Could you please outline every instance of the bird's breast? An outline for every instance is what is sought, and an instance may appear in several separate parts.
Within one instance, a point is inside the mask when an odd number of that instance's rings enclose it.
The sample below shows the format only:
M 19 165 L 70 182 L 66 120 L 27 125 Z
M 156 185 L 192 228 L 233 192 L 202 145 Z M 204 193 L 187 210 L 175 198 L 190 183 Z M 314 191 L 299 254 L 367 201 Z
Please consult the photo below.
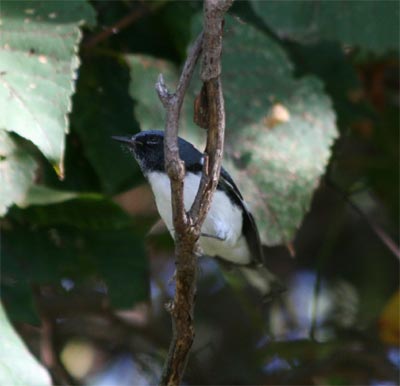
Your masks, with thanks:
M 243 221 L 241 208 L 231 202 L 227 196 L 223 191 L 217 190 L 214 194 L 211 206 L 205 221 L 202 227 L 202 232 L 205 236 L 200 237 L 200 245 L 206 255 L 213 256 L 218 256 L 232 262 L 239 264 L 246 264 L 250 262 L 250 253 L 246 242 L 242 234 L 242 225 Z M 170 181 L 168 177 L 165 173 L 151 172 L 147 176 L 155 197 L 156 204 L 160 215 L 168 228 L 174 238 L 171 204 L 171 192 Z M 197 193 L 200 181 L 201 174 L 187 173 L 184 185 L 184 201 L 185 209 L 189 210 L 194 200 Z

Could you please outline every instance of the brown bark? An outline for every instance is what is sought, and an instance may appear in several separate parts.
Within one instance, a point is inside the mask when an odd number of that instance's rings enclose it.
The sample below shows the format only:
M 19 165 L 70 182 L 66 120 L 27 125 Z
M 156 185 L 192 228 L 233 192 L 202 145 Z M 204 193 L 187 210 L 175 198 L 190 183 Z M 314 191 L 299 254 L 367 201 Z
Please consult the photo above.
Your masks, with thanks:
M 220 61 L 222 45 L 223 16 L 234 0 L 204 0 L 204 33 L 199 36 L 187 58 L 175 93 L 168 92 L 161 74 L 155 88 L 167 112 L 164 147 L 165 159 L 165 167 L 171 182 L 173 222 L 175 233 L 176 277 L 176 287 L 174 300 L 169 307 L 173 323 L 173 335 L 167 359 L 161 381 L 161 385 L 180 385 L 194 338 L 194 304 L 196 289 L 198 239 L 201 231 L 201 227 L 205 219 L 211 204 L 213 194 L 218 183 L 222 159 L 225 123 L 224 105 L 220 75 L 221 70 Z M 205 106 L 208 123 L 207 143 L 205 151 L 205 159 L 202 178 L 195 200 L 189 212 L 185 211 L 183 198 L 184 190 L 185 166 L 179 155 L 177 136 L 181 106 L 195 66 L 201 52 L 203 53 L 202 72 L 201 76 L 206 96 Z

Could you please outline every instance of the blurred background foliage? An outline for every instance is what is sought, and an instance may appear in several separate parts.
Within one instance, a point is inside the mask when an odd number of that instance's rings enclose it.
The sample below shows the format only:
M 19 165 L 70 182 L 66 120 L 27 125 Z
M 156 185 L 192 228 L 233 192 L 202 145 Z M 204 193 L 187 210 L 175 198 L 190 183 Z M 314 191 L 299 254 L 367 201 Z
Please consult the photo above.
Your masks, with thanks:
M 227 121 L 225 163 L 255 211 L 265 245 L 268 266 L 287 284 L 287 293 L 265 305 L 235 273 L 222 273 L 215 261 L 201 257 L 196 313 L 196 339 L 185 378 L 186 384 L 398 385 L 400 364 L 399 339 L 399 7 L 398 1 L 248 1 L 236 1 L 225 21 L 223 72 Z M 142 385 L 157 384 L 171 335 L 170 318 L 163 306 L 173 294 L 173 243 L 158 218 L 150 191 L 133 159 L 110 139 L 110 135 L 131 134 L 151 128 L 163 129 L 164 112 L 153 90 L 157 75 L 162 72 L 171 87 L 176 81 L 189 45 L 201 27 L 202 1 L 133 1 L 129 0 L 3 1 L 1 8 L 0 39 L 0 182 L 1 252 L 0 384 L 36 384 L 53 384 Z M 201 147 L 205 132 L 193 123 L 193 100 L 201 88 L 196 75 L 183 107 L 181 134 Z

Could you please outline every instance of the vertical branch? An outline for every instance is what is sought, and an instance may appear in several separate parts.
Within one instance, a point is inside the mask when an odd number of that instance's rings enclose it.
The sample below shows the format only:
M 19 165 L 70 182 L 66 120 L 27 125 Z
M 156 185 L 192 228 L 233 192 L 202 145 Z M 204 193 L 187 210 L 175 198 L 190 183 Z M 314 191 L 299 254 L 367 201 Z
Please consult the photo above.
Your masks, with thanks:
M 156 85 L 156 90 L 161 101 L 166 110 L 166 120 L 164 140 L 165 168 L 171 182 L 173 222 L 177 237 L 186 229 L 188 221 L 183 203 L 183 182 L 185 174 L 184 162 L 180 159 L 178 147 L 178 132 L 180 113 L 185 93 L 188 87 L 196 64 L 202 49 L 203 34 L 200 34 L 196 40 L 190 52 L 186 61 L 175 93 L 170 93 L 166 86 L 162 75 L 160 75 Z
M 205 219 L 211 204 L 213 194 L 218 183 L 222 159 L 225 120 L 224 105 L 220 78 L 221 64 L 223 16 L 234 0 L 205 0 L 204 7 L 204 33 L 199 36 L 187 58 L 175 93 L 169 93 L 161 74 L 156 85 L 157 92 L 167 112 L 164 141 L 165 169 L 170 179 L 173 221 L 175 233 L 176 277 L 176 285 L 174 301 L 169 306 L 173 324 L 173 336 L 161 381 L 161 385 L 180 385 L 194 338 L 193 316 L 196 285 L 197 263 L 196 259 L 197 243 L 201 231 L 201 227 Z M 203 52 L 202 78 L 206 96 L 206 107 L 208 122 L 208 130 L 206 150 L 202 179 L 195 200 L 188 214 L 184 205 L 184 188 L 185 166 L 179 155 L 178 138 L 179 117 L 184 96 L 190 81 L 196 63 L 202 50 Z
M 161 385 L 177 385 L 181 383 L 188 356 L 194 337 L 193 316 L 196 278 L 196 258 L 194 252 L 195 244 L 198 237 L 193 231 L 190 220 L 185 210 L 183 197 L 184 189 L 185 166 L 179 155 L 178 140 L 178 130 L 180 113 L 183 99 L 202 48 L 203 33 L 199 35 L 186 61 L 175 93 L 169 93 L 161 74 L 156 85 L 157 92 L 166 110 L 166 122 L 164 140 L 165 168 L 170 180 L 173 221 L 175 233 L 175 253 L 177 265 L 176 276 L 176 287 L 174 300 L 169 307 L 173 324 L 173 334 L 161 381 Z
M 205 92 L 205 106 L 202 107 L 208 119 L 208 132 L 205 153 L 208 162 L 204 162 L 203 173 L 198 192 L 195 200 L 190 211 L 191 218 L 194 220 L 196 225 L 201 226 L 205 219 L 212 201 L 212 196 L 217 186 L 219 178 L 222 161 L 225 125 L 225 114 L 221 80 L 220 78 L 221 70 L 222 39 L 223 27 L 223 18 L 224 14 L 229 8 L 234 0 L 206 0 L 204 3 L 204 36 L 201 75 Z

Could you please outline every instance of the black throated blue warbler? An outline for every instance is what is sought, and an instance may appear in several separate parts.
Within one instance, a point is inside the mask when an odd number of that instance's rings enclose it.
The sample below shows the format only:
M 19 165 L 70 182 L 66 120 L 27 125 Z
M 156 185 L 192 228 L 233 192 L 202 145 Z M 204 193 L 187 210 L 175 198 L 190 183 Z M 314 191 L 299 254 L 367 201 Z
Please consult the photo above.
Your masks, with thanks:
M 283 286 L 279 282 L 264 266 L 264 258 L 259 233 L 253 216 L 249 210 L 238 188 L 226 170 L 222 167 L 217 189 L 214 194 L 210 209 L 202 227 L 202 235 L 199 240 L 200 247 L 206 255 L 218 258 L 239 268 L 251 285 L 259 290 L 263 296 L 269 296 L 283 290 Z M 174 238 L 171 203 L 171 194 L 170 181 L 165 171 L 164 162 L 164 131 L 150 130 L 141 132 L 131 137 L 112 137 L 117 141 L 122 142 L 133 154 L 152 189 L 158 210 L 170 233 Z M 184 199 L 185 209 L 189 210 L 195 198 L 200 182 L 203 165 L 203 155 L 190 143 L 180 137 L 178 141 L 180 157 L 184 161 L 186 168 L 186 174 L 184 184 Z

